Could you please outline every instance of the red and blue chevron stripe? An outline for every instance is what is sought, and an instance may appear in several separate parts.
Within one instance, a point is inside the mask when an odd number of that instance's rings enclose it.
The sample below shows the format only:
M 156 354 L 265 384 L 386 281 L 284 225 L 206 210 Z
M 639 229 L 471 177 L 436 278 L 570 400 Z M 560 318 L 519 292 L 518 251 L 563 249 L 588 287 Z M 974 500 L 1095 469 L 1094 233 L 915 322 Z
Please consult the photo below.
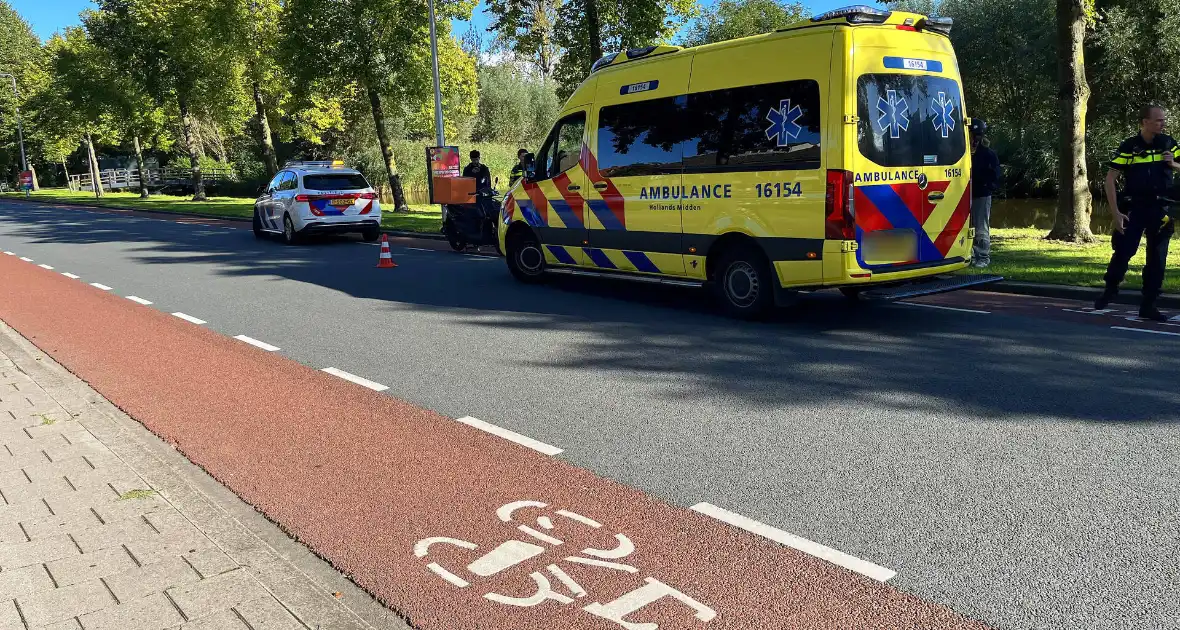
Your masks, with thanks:
M 918 259 L 909 261 L 902 261 L 896 264 L 935 262 L 945 259 L 970 215 L 970 184 L 945 225 L 938 230 L 936 238 L 932 239 L 927 224 L 936 207 L 927 199 L 930 192 L 945 192 L 949 187 L 950 181 L 932 182 L 924 190 L 915 183 L 868 185 L 855 187 L 855 213 L 857 240 L 861 241 L 864 234 L 878 230 L 901 229 L 912 230 L 917 238 Z M 887 267 L 891 265 L 866 265 L 858 248 L 857 255 L 858 263 L 865 268 Z

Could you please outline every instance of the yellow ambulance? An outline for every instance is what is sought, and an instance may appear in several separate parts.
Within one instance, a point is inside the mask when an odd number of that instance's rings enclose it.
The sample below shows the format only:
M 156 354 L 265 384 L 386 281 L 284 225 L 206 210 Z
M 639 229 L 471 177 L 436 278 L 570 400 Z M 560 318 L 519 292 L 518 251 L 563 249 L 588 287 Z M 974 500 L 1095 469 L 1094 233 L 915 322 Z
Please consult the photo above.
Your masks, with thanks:
M 737 317 L 758 317 L 803 292 L 836 287 L 851 297 L 890 299 L 948 291 L 1000 280 L 999 276 L 951 273 L 969 266 L 972 247 L 969 132 L 957 62 L 949 38 L 951 20 L 858 5 L 829 12 L 777 32 L 696 47 L 657 46 L 611 54 L 596 62 L 588 78 L 572 94 L 524 177 L 505 197 L 497 234 L 511 274 L 523 282 L 538 282 L 548 274 L 590 275 L 713 289 L 723 309 Z

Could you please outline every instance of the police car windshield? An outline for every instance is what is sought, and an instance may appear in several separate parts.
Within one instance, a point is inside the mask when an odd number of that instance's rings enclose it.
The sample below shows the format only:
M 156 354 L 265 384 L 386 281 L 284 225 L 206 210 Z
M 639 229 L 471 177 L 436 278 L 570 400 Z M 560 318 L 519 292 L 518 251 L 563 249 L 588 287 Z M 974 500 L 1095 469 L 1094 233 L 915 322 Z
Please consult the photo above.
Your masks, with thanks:
M 958 84 L 949 78 L 928 75 L 867 74 L 858 78 L 858 142 L 861 154 L 879 165 L 888 167 L 909 166 L 939 166 L 956 164 L 966 152 L 966 140 L 963 125 L 962 101 Z
M 304 188 L 310 190 L 355 190 L 369 188 L 368 183 L 361 174 L 308 174 L 303 177 Z

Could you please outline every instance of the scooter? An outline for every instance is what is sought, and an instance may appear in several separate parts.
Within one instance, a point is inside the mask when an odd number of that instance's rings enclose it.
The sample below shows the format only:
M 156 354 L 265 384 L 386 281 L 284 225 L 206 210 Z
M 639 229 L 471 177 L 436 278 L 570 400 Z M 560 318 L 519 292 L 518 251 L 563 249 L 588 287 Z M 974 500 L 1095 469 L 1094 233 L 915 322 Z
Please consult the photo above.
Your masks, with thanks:
M 475 192 L 475 203 L 461 204 L 443 204 L 442 209 L 442 226 L 441 231 L 447 238 L 448 242 L 454 251 L 462 252 L 471 247 L 478 248 L 485 245 L 495 245 L 498 253 L 502 255 L 500 251 L 497 233 L 497 219 L 500 213 L 501 203 L 498 191 L 493 187 L 486 187 Z M 498 187 L 498 177 L 493 185 Z

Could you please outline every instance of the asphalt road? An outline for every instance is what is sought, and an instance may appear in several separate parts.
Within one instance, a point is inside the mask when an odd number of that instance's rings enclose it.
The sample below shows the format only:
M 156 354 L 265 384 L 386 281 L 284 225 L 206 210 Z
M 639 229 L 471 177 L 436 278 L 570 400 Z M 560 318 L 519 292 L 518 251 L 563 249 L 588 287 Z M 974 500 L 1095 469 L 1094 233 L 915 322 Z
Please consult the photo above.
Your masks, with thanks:
M 892 585 L 999 628 L 1176 628 L 1180 622 L 1180 395 L 1177 391 L 1180 337 L 1115 330 L 1034 306 L 980 313 L 891 305 L 850 305 L 838 296 L 817 295 L 769 324 L 740 323 L 717 316 L 690 292 L 581 281 L 531 287 L 514 282 L 499 259 L 393 247 L 397 270 L 376 269 L 377 247 L 337 238 L 293 248 L 255 239 L 248 231 L 5 201 L 0 204 L 0 248 L 110 287 L 117 295 L 142 297 L 164 312 L 183 312 L 230 336 L 246 334 L 309 366 L 337 368 L 388 386 L 387 393 L 451 417 L 472 416 L 564 449 L 559 458 L 679 506 L 708 502 L 896 571 Z M 979 293 L 929 300 L 929 304 L 976 309 Z

